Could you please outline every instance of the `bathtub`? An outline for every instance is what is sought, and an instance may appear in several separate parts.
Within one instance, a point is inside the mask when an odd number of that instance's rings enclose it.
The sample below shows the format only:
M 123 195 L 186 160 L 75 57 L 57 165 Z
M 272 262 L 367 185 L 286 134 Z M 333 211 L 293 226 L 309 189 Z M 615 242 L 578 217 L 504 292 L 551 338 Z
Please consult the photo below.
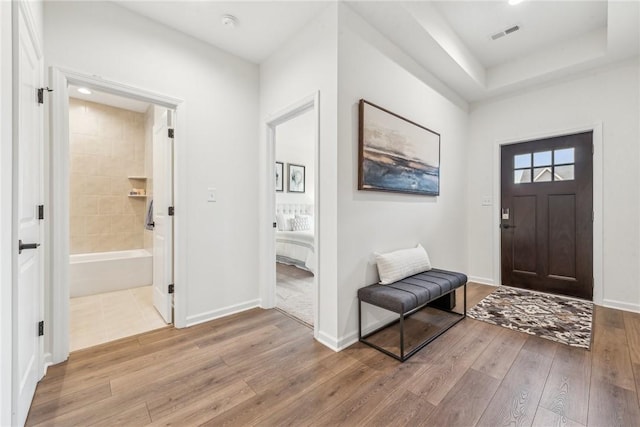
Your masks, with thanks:
M 70 255 L 70 297 L 77 297 L 138 287 L 152 284 L 152 254 L 144 249 L 82 254 Z

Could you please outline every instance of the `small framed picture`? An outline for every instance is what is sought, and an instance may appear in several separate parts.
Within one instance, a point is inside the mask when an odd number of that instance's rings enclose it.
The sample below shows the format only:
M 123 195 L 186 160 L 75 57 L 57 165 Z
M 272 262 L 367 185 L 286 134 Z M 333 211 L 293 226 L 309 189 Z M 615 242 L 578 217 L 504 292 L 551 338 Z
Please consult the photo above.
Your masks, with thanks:
M 281 162 L 275 162 L 275 191 L 280 192 L 284 191 L 284 175 L 283 177 L 284 169 L 284 164 Z
M 288 183 L 288 192 L 305 193 L 305 166 L 292 164 L 288 164 L 288 174 L 289 178 Z

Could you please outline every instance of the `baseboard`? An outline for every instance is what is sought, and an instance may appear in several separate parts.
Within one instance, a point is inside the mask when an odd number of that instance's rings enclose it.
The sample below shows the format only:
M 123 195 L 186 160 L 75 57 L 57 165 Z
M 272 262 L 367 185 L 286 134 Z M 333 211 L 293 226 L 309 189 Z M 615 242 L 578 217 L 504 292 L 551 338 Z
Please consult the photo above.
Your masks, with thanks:
M 494 281 L 493 279 L 475 276 L 469 276 L 468 278 L 468 282 L 472 282 L 486 285 L 497 286 Z
M 339 347 L 338 342 L 334 337 L 332 337 L 321 331 L 319 331 L 316 338 L 317 341 L 334 351 L 337 352 L 341 350 Z
M 43 354 L 43 376 L 45 376 L 47 372 L 48 368 L 48 367 L 53 365 L 53 358 L 52 353 L 48 352 Z
M 633 304 L 625 302 L 618 301 L 616 300 L 604 299 L 602 305 L 609 308 L 613 308 L 622 310 L 632 312 L 640 313 L 640 305 L 636 304 Z
M 187 316 L 186 321 L 186 327 L 192 326 L 209 321 L 258 307 L 260 306 L 260 300 L 256 299 L 242 303 L 203 313 L 192 316 Z

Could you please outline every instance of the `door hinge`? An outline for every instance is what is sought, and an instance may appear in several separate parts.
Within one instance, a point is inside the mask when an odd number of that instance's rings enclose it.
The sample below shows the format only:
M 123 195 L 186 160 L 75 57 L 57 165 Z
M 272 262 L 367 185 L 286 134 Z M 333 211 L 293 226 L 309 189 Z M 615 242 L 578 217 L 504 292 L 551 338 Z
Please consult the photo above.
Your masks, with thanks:
M 44 334 L 44 321 L 40 321 L 38 324 L 38 336 L 43 336 Z
M 273 228 L 277 228 L 277 223 L 275 222 L 273 222 L 272 226 L 273 224 Z
M 38 88 L 37 91 L 37 99 L 39 104 L 44 104 L 44 93 L 45 89 L 47 92 L 51 92 L 54 90 L 47 87 L 45 88 Z
M 169 294 L 173 294 L 174 292 L 174 284 L 169 284 L 168 287 L 168 292 Z
M 44 205 L 38 205 L 37 214 L 39 220 L 44 220 Z
M 168 209 L 168 215 L 170 216 L 174 216 L 174 213 L 175 211 L 173 206 L 169 206 Z
M 174 138 L 174 129 L 170 128 L 168 130 L 168 137 L 170 138 Z

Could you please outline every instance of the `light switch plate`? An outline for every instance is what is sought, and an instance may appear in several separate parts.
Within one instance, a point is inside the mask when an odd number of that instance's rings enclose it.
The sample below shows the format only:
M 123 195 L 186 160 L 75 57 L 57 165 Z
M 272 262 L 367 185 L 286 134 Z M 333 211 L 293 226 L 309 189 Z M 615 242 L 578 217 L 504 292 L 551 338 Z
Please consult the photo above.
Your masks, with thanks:
M 216 188 L 209 187 L 207 191 L 207 202 L 216 202 L 217 200 L 217 195 Z

